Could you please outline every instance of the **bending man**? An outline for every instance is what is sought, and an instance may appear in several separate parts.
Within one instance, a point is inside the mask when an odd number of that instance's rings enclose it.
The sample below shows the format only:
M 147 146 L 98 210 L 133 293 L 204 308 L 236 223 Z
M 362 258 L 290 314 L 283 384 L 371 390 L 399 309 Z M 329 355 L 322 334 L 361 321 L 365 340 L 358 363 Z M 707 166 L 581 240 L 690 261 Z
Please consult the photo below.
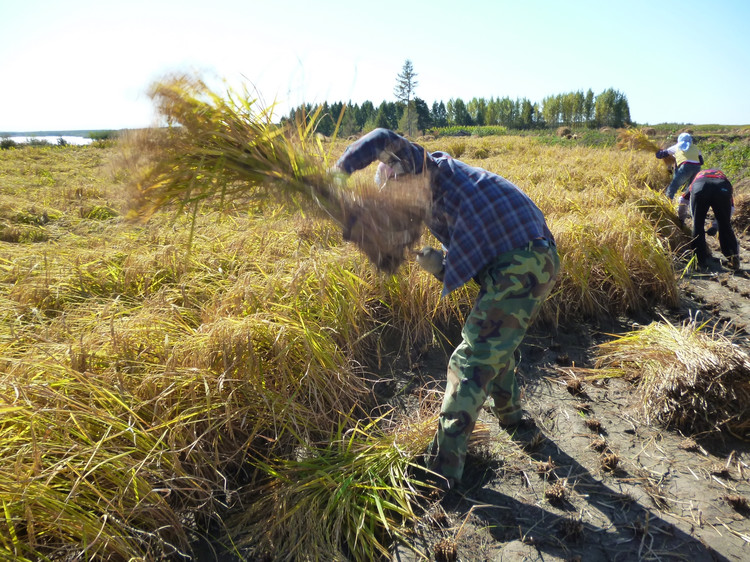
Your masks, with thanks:
M 392 170 L 390 181 L 421 179 L 431 195 L 431 211 L 426 225 L 448 252 L 425 247 L 417 259 L 420 265 L 443 282 L 443 297 L 473 279 L 479 283 L 480 290 L 462 331 L 462 341 L 449 359 L 446 388 L 436 435 L 428 451 L 429 468 L 445 477 L 449 487 L 460 481 L 463 473 L 468 440 L 485 399 L 490 397 L 490 408 L 504 427 L 520 423 L 522 414 L 514 353 L 521 343 L 531 322 L 554 285 L 560 265 L 554 239 L 539 208 L 514 184 L 494 173 L 467 165 L 444 152 L 428 153 L 420 146 L 386 129 L 376 129 L 349 146 L 337 163 L 338 169 L 349 174 L 379 159 Z

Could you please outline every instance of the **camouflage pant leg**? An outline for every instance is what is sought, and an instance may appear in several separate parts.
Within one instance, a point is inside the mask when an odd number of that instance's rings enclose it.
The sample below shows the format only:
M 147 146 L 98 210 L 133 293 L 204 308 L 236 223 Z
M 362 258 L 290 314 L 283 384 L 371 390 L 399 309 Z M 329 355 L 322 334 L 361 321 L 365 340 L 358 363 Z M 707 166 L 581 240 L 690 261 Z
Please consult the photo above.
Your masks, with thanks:
M 480 292 L 462 331 L 463 340 L 452 354 L 448 367 L 447 384 L 440 415 L 437 433 L 430 448 L 430 467 L 446 477 L 461 480 L 468 441 L 481 408 L 488 395 L 492 396 L 494 412 L 506 419 L 520 413 L 519 392 L 515 374 L 514 352 L 522 341 L 528 327 L 554 285 L 559 268 L 559 259 L 555 248 L 531 248 L 504 253 L 480 273 Z

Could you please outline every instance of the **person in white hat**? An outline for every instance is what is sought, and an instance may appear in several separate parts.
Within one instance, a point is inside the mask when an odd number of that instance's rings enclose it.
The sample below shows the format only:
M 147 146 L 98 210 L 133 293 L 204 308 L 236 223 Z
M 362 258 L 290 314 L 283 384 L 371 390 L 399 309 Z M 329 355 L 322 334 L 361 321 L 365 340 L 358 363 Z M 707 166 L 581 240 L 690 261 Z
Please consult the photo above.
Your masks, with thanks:
M 665 149 L 662 149 L 656 152 L 656 158 L 661 159 L 669 155 L 674 156 L 676 163 L 676 167 L 671 181 L 665 192 L 668 198 L 672 200 L 680 187 L 689 186 L 699 171 L 704 162 L 703 157 L 694 140 L 690 134 L 683 132 L 678 137 L 677 143 Z

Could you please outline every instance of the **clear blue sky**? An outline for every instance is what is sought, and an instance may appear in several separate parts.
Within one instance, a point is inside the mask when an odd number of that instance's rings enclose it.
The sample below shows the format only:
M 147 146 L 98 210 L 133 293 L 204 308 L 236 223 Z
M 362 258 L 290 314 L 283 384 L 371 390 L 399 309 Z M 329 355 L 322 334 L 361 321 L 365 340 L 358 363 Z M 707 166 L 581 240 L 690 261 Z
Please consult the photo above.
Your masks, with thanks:
M 416 95 L 427 102 L 496 97 L 526 98 L 535 103 L 550 95 L 592 89 L 595 94 L 612 87 L 627 96 L 633 120 L 640 123 L 750 124 L 750 0 L 663 1 L 515 0 L 350 1 L 319 0 L 0 0 L 0 131 L 133 128 L 151 125 L 155 116 L 146 92 L 151 82 L 171 71 L 188 70 L 255 87 L 265 105 L 278 101 L 278 116 L 303 102 L 372 101 L 394 100 L 393 88 L 406 59 L 411 59 L 417 76 Z

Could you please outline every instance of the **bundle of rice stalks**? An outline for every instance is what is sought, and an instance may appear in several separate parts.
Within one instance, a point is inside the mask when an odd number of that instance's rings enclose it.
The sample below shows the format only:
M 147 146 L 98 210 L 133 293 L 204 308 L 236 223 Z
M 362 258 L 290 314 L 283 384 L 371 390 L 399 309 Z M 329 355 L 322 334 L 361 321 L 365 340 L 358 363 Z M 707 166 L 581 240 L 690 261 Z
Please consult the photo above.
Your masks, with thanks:
M 639 150 L 656 152 L 660 148 L 657 144 L 649 138 L 647 134 L 642 129 L 627 128 L 619 131 L 618 135 L 617 144 L 618 148 L 622 149 Z
M 622 376 L 637 382 L 647 420 L 654 420 L 666 427 L 692 433 L 701 432 L 711 433 L 724 429 L 741 438 L 750 437 L 750 356 L 721 332 L 704 330 L 705 326 L 692 321 L 677 327 L 666 321 L 656 322 L 599 346 L 599 356 L 596 366 L 612 376 Z
M 273 107 L 262 109 L 246 95 L 239 96 L 229 90 L 226 98 L 216 94 L 201 80 L 182 75 L 169 78 L 154 84 L 150 93 L 158 112 L 170 126 L 166 130 L 152 129 L 132 139 L 149 158 L 132 174 L 136 200 L 135 211 L 141 218 L 148 218 L 154 211 L 173 202 L 195 214 L 200 203 L 215 200 L 237 204 L 252 197 L 271 196 L 300 203 L 311 202 L 342 227 L 345 239 L 355 242 L 379 269 L 392 273 L 404 261 L 406 250 L 421 236 L 423 220 L 428 210 L 427 199 L 390 191 L 383 194 L 373 185 L 347 186 L 347 180 L 328 166 L 328 156 L 314 133 L 319 111 L 306 122 L 277 126 L 271 122 Z
M 434 434 L 435 416 L 417 419 L 406 419 L 384 432 L 380 427 L 383 419 L 369 420 L 345 432 L 342 425 L 327 442 L 300 451 L 296 460 L 276 459 L 258 466 L 270 479 L 248 486 L 249 501 L 230 523 L 236 543 L 247 545 L 256 559 L 293 560 L 339 560 L 368 561 L 390 558 L 389 547 L 394 541 L 409 545 L 409 524 L 417 520 L 417 508 L 434 487 L 425 471 L 413 460 L 424 451 Z
M 617 143 L 618 148 L 625 150 L 634 150 L 647 151 L 655 154 L 661 147 L 649 138 L 643 129 L 626 128 L 619 131 Z M 676 163 L 674 157 L 669 155 L 661 160 L 669 170 L 673 170 Z

